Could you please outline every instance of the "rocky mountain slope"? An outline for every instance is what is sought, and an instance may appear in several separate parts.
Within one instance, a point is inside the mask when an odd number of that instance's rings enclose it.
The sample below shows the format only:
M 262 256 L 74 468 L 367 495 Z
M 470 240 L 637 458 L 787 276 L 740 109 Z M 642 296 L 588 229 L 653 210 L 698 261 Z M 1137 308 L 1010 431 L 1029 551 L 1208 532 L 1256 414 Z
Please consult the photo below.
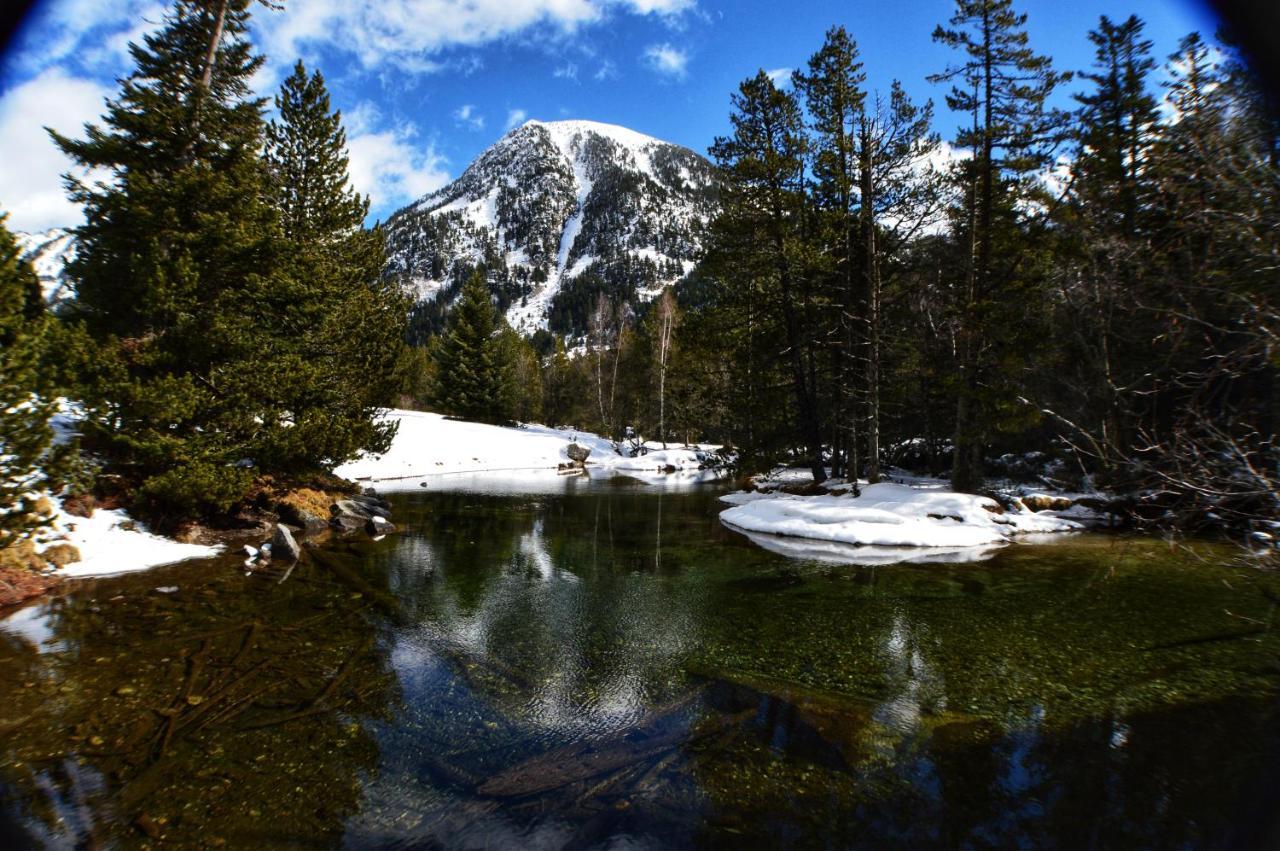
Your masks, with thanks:
M 38 233 L 14 232 L 22 256 L 32 264 L 40 280 L 46 303 L 53 309 L 74 298 L 75 293 L 63 274 L 65 264 L 75 256 L 75 237 L 66 229 L 55 228 Z
M 525 334 L 546 328 L 561 334 L 581 334 L 601 292 L 617 307 L 642 303 L 690 272 L 700 253 L 707 225 L 717 209 L 718 195 L 712 165 L 693 151 L 617 126 L 585 121 L 529 122 L 505 135 L 471 164 L 456 181 L 393 214 L 386 224 L 389 273 L 416 295 L 415 337 L 437 329 L 465 279 L 477 268 L 483 270 L 510 323 Z

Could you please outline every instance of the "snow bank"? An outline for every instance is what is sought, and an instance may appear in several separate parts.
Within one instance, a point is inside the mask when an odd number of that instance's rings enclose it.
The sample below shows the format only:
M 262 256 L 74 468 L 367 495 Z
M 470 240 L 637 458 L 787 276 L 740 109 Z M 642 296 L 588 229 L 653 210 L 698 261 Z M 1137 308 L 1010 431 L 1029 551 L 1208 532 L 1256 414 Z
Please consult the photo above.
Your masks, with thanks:
M 71 544 L 80 552 L 80 560 L 55 571 L 57 575 L 65 577 L 82 577 L 118 574 L 217 554 L 222 548 L 183 543 L 148 532 L 144 524 L 132 519 L 122 510 L 95 510 L 92 517 L 85 518 L 68 514 L 62 510 L 60 500 L 47 492 L 44 496 L 57 508 L 47 534 L 41 536 L 49 541 L 41 549 L 60 544 Z M 83 412 L 78 403 L 62 398 L 58 409 L 50 420 L 55 444 L 62 445 L 77 436 Z
M 143 524 L 133 520 L 122 510 L 97 510 L 88 518 L 69 515 L 59 511 L 51 528 L 57 538 L 50 544 L 66 543 L 76 547 L 82 559 L 56 571 L 58 576 L 79 577 L 118 574 L 191 559 L 216 555 L 222 548 L 183 543 L 147 532 Z
M 1021 534 L 1074 531 L 1082 528 L 1080 524 L 1049 513 L 1023 510 L 1001 512 L 993 499 L 935 489 L 884 483 L 863 487 L 861 496 L 794 496 L 778 493 L 746 500 L 733 494 L 728 501 L 741 503 L 719 514 L 725 524 L 742 531 L 794 537 L 837 543 L 889 547 L 978 547 L 999 544 Z
M 367 456 L 335 468 L 336 476 L 375 483 L 382 489 L 408 489 L 436 477 L 499 473 L 520 478 L 529 473 L 554 474 L 561 465 L 570 463 L 566 448 L 574 442 L 591 450 L 586 464 L 592 473 L 606 471 L 648 480 L 673 469 L 679 473 L 701 472 L 707 455 L 706 447 L 657 449 L 634 458 L 618 453 L 610 441 L 587 432 L 536 425 L 505 427 L 448 419 L 439 414 L 392 409 L 385 418 L 399 423 L 399 430 L 388 453 L 378 456 Z

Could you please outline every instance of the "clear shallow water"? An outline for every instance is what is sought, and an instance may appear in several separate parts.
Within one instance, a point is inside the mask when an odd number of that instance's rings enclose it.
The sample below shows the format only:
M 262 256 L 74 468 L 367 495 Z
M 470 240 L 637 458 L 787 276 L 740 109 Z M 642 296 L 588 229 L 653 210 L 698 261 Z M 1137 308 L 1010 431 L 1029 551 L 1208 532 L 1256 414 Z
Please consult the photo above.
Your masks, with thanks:
M 1160 542 L 1088 536 L 991 552 L 980 562 L 849 566 L 825 552 L 773 551 L 719 526 L 713 490 L 660 490 L 608 479 L 535 494 L 425 491 L 394 496 L 401 534 L 314 553 L 295 569 L 246 574 L 238 559 L 228 558 L 71 585 L 68 593 L 0 620 L 0 773 L 5 811 L 39 841 L 54 845 L 222 847 L 931 847 L 1266 847 L 1276 844 L 1280 791 L 1280 639 L 1271 629 L 1280 580 L 1214 546 L 1174 549 Z

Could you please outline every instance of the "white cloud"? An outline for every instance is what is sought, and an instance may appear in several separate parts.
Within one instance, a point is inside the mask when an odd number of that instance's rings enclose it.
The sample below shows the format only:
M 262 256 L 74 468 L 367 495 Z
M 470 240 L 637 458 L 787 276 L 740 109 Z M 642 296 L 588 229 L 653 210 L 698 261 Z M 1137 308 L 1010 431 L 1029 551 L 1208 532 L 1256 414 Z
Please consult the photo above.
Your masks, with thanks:
M 505 129 L 509 130 L 521 125 L 527 120 L 528 114 L 526 110 L 517 108 L 509 110 L 505 126 Z
M 453 113 L 456 124 L 474 132 L 483 130 L 485 123 L 485 119 L 478 111 L 476 106 L 472 104 L 465 104 Z
M 781 88 L 790 87 L 793 69 L 784 67 L 766 71 L 766 74 L 776 87 Z
M 350 133 L 348 140 L 350 180 L 354 190 L 370 197 L 372 215 L 383 219 L 395 209 L 443 186 L 448 182 L 447 161 L 431 142 L 420 143 L 417 127 L 409 122 L 375 132 L 367 123 L 362 125 L 353 120 L 348 127 L 359 126 L 362 132 Z M 353 117 L 367 121 L 377 117 L 376 110 L 360 105 L 352 113 Z
M 59 176 L 72 168 L 72 162 L 59 151 L 43 128 L 49 126 L 61 133 L 76 138 L 82 137 L 84 122 L 97 122 L 104 110 L 104 99 L 114 93 L 112 89 L 90 80 L 74 77 L 60 68 L 49 68 L 33 78 L 7 91 L 0 100 L 0 150 L 6 153 L 0 160 L 0 209 L 10 211 L 9 227 L 19 230 L 42 230 L 56 226 L 73 226 L 81 223 L 81 209 L 67 199 Z
M 659 74 L 678 79 L 683 78 L 686 73 L 689 57 L 686 51 L 665 43 L 652 45 L 645 49 L 642 58 L 646 65 Z
M 553 72 L 553 76 L 560 79 L 568 79 L 576 82 L 578 79 L 578 66 L 574 63 L 570 62 L 558 67 Z
M 638 14 L 674 15 L 691 10 L 696 6 L 695 0 L 631 0 L 627 4 Z
M 111 73 L 126 67 L 129 61 L 127 46 L 129 40 L 140 41 L 142 35 L 160 22 L 165 6 L 153 0 L 118 0 L 108 3 L 101 0 L 56 0 L 38 5 L 27 35 L 18 42 L 14 65 L 32 75 L 72 59 L 90 69 Z
M 605 60 L 593 76 L 594 80 L 600 82 L 617 78 L 618 73 L 616 64 L 610 60 Z
M 600 22 L 612 11 L 672 19 L 696 7 L 696 0 L 466 0 L 383 0 L 377 3 L 360 3 L 349 0 L 313 0 L 287 4 L 284 12 L 258 15 L 267 53 L 275 58 L 305 55 L 307 47 L 323 46 L 354 55 L 366 69 L 394 62 L 398 65 L 413 57 L 433 56 L 451 47 L 473 47 L 513 37 L 536 28 L 567 36 L 585 26 Z M 422 70 L 434 70 L 436 63 L 428 63 Z

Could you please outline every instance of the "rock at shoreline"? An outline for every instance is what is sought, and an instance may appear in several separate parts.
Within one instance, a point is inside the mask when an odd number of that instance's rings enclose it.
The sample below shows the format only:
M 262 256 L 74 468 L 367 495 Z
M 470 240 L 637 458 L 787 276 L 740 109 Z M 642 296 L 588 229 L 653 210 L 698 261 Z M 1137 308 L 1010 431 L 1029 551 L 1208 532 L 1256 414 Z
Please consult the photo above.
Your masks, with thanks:
M 1029 510 L 1035 512 L 1048 510 L 1061 511 L 1069 509 L 1074 505 L 1073 500 L 1065 497 L 1041 494 L 1032 494 L 1021 497 L 1022 504 Z
M 291 561 L 297 561 L 301 555 L 301 549 L 290 530 L 285 525 L 277 525 L 271 543 L 271 557 Z
M 356 531 L 364 527 L 368 519 L 348 514 L 336 514 L 331 518 L 330 525 L 341 532 L 346 533 Z
M 396 531 L 395 525 L 385 518 L 379 516 L 375 516 L 366 521 L 366 530 L 371 536 L 378 537 L 390 534 Z
M 584 464 L 591 452 L 590 448 L 574 443 L 570 443 L 566 450 L 566 454 L 568 458 L 578 464 Z

